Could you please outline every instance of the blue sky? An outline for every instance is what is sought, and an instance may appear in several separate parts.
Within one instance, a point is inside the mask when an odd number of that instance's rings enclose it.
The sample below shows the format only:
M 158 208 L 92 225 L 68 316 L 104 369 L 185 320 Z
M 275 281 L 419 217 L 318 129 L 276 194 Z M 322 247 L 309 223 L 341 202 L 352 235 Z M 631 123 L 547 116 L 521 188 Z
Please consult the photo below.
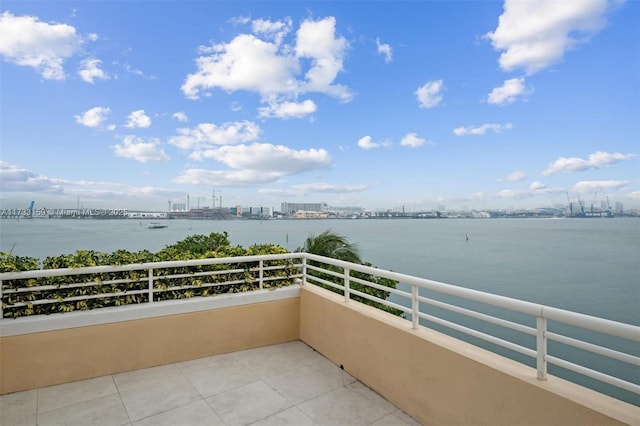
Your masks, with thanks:
M 33 199 L 39 207 L 74 208 L 79 198 L 84 207 L 165 210 L 169 201 L 211 206 L 213 192 L 224 205 L 270 206 L 278 210 L 282 202 L 325 202 L 331 205 L 386 209 L 531 208 L 567 204 L 567 195 L 573 200 L 623 202 L 626 208 L 640 208 L 640 2 L 592 0 L 564 1 L 484 1 L 330 2 L 204 2 L 200 1 L 4 2 L 0 5 L 1 107 L 1 207 L 24 207 Z

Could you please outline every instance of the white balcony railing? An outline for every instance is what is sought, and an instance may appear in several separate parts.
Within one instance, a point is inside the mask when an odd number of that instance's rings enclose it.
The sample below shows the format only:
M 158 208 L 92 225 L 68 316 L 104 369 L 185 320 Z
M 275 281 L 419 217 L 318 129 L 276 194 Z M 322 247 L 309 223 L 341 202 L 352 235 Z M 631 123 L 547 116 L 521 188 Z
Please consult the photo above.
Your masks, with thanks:
M 195 294 L 210 294 L 276 287 L 294 283 L 321 285 L 344 295 L 344 301 L 348 303 L 355 297 L 368 300 L 404 313 L 408 327 L 418 328 L 433 323 L 499 346 L 534 359 L 539 380 L 546 380 L 548 365 L 552 364 L 639 395 L 640 385 L 626 377 L 618 377 L 548 352 L 548 342 L 553 341 L 624 363 L 633 371 L 640 366 L 640 356 L 636 355 L 640 338 L 640 327 L 447 284 L 409 275 L 305 253 L 283 254 L 190 260 L 113 266 L 104 266 L 0 273 L 0 297 L 3 303 L 0 313 L 1 322 L 14 321 L 5 317 L 17 308 L 30 309 L 39 306 L 77 307 L 79 303 L 101 300 L 111 304 L 144 303 L 153 303 L 177 294 L 182 298 Z M 547 329 L 549 320 L 624 339 L 636 349 L 627 352 L 604 344 L 598 344 Z M 463 321 L 454 321 L 436 313 L 446 311 L 480 321 L 525 335 L 535 342 L 528 346 L 499 337 L 499 333 L 480 331 Z M 467 303 L 455 304 L 427 296 L 432 293 L 449 296 L 479 306 L 493 306 L 528 317 L 533 325 L 527 325 L 525 321 L 515 321 L 506 316 L 470 308 Z M 399 283 L 396 289 L 381 285 L 378 279 L 389 279 Z M 378 297 L 365 289 L 390 293 L 390 298 Z M 57 283 L 52 277 L 66 277 L 64 283 Z M 50 309 L 61 312 L 66 309 Z

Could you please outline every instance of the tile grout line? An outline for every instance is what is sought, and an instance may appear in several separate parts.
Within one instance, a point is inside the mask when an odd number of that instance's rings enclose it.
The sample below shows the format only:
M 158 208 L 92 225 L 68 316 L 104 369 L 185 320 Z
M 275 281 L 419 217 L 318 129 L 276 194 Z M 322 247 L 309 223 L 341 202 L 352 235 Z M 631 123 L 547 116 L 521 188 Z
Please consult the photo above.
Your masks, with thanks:
M 227 424 L 222 417 L 209 402 L 206 397 L 205 399 L 203 396 L 203 399 L 205 403 L 220 420 L 224 425 L 228 425 Z
M 132 421 L 131 417 L 122 397 L 120 390 L 115 379 L 114 374 L 110 375 L 110 376 L 116 389 L 118 396 L 129 421 L 130 426 L 131 425 L 133 421 Z
M 212 411 L 218 418 L 222 423 L 226 425 L 226 424 L 220 415 L 211 404 L 207 401 L 207 397 L 205 397 L 200 391 L 191 381 L 187 375 L 178 367 L 178 363 L 174 363 L 177 370 L 197 392 L 200 398 Z M 202 369 L 196 370 L 190 373 L 201 371 L 208 369 L 207 367 Z M 189 404 L 195 402 L 197 400 L 193 400 L 195 401 L 189 402 Z M 224 367 L 223 365 L 219 367 Z
M 37 389 L 36 392 L 36 411 L 35 416 L 36 426 L 38 425 L 39 421 L 39 403 L 40 389 Z

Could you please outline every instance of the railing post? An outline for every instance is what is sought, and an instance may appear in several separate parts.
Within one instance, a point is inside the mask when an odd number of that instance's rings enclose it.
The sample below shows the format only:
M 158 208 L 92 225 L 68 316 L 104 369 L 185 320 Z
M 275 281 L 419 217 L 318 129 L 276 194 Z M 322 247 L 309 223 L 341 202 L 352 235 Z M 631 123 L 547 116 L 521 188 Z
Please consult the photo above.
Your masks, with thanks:
M 345 267 L 344 270 L 344 294 L 345 302 L 349 302 L 350 298 L 350 269 Z
M 547 319 L 539 315 L 536 319 L 536 357 L 537 379 L 540 380 L 546 380 L 547 372 L 547 363 L 546 359 L 547 351 L 547 340 L 546 336 L 547 326 Z
M 263 260 L 260 260 L 259 263 L 259 288 L 262 289 L 263 289 L 263 269 L 264 263 L 263 265 Z
M 307 275 L 307 271 L 306 262 L 307 261 L 306 257 L 302 257 L 302 285 L 304 285 L 307 283 L 306 279 Z
M 4 317 L 3 315 L 2 300 L 2 294 L 3 282 L 4 281 L 0 280 L 0 319 L 1 321 Z
M 149 293 L 148 302 L 151 303 L 153 302 L 153 291 L 154 285 L 153 268 L 149 268 L 148 281 L 148 291 Z
M 419 327 L 419 315 L 418 317 L 419 309 L 418 290 L 419 290 L 417 285 L 413 284 L 412 287 L 412 328 L 416 331 Z

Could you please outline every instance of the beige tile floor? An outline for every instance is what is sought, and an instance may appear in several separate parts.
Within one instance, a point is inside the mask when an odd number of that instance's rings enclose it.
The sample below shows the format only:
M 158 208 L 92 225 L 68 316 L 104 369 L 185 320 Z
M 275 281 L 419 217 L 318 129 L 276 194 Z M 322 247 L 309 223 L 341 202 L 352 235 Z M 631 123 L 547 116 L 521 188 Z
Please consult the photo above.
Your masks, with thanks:
M 397 426 L 418 425 L 416 421 L 332 363 L 304 343 L 299 341 L 205 358 L 0 396 L 0 426 L 94 425 L 139 426 L 183 425 L 354 425 Z

